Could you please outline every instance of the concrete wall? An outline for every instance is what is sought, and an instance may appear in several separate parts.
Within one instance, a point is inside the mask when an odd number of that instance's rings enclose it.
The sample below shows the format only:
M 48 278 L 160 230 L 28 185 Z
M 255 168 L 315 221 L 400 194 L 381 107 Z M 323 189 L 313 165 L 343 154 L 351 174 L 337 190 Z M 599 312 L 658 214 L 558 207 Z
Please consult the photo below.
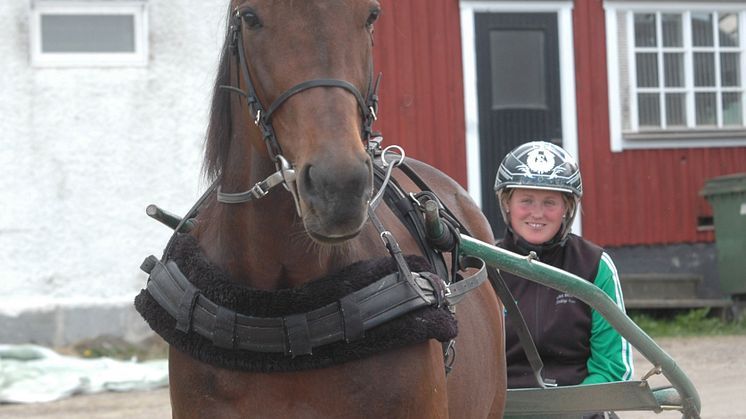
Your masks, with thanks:
M 29 342 L 59 345 L 102 334 L 115 334 L 135 341 L 149 330 L 132 308 L 132 299 L 145 284 L 146 276 L 137 269 L 147 254 L 159 255 L 171 231 L 145 216 L 144 208 L 151 202 L 182 215 L 205 187 L 200 175 L 203 138 L 206 127 L 208 104 L 224 30 L 227 0 L 189 1 L 149 0 L 149 64 L 145 67 L 83 68 L 32 68 L 29 58 L 29 0 L 3 0 L 0 5 L 0 343 Z
M 727 297 L 720 288 L 716 247 L 714 243 L 692 243 L 690 244 L 676 244 L 664 246 L 630 246 L 605 248 L 613 259 L 621 276 L 628 274 L 652 274 L 656 275 L 675 274 L 686 274 L 697 275 L 702 278 L 697 290 L 699 298 L 718 298 Z

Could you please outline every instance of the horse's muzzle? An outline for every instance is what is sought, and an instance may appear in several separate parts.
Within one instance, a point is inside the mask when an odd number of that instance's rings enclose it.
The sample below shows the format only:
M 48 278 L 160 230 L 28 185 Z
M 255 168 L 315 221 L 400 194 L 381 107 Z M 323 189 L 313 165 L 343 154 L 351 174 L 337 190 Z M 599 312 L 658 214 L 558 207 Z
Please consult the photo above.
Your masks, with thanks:
M 366 154 L 363 159 L 338 159 L 333 156 L 327 156 L 312 163 L 306 163 L 300 171 L 298 178 L 298 189 L 303 215 L 304 226 L 310 237 L 319 242 L 326 243 L 339 243 L 354 237 L 360 232 L 367 219 L 367 207 L 372 191 L 372 167 L 370 159 Z

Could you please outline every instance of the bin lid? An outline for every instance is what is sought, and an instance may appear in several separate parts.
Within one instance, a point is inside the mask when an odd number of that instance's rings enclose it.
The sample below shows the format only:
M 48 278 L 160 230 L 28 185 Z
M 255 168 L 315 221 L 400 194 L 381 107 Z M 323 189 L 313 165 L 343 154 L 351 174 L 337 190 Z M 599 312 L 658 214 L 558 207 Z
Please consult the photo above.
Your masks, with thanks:
M 707 180 L 704 187 L 700 190 L 699 195 L 704 197 L 721 194 L 735 193 L 742 192 L 746 192 L 746 172 L 738 173 L 717 177 Z

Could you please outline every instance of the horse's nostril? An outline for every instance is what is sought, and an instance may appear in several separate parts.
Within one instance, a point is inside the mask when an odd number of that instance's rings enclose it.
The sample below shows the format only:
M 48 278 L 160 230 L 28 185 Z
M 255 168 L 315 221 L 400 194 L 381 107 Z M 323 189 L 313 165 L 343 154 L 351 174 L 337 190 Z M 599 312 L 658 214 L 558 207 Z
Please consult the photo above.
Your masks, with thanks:
M 308 164 L 302 169 L 302 173 L 301 180 L 303 187 L 308 193 L 314 193 L 314 182 L 312 178 L 314 175 L 314 170 L 312 165 Z

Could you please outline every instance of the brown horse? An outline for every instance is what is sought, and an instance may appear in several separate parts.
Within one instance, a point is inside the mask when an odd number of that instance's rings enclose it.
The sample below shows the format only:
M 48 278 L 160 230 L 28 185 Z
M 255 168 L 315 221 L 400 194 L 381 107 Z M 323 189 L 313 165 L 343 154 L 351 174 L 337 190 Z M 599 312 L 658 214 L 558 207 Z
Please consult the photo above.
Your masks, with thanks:
M 372 116 L 360 93 L 372 95 L 372 26 L 381 9 L 377 0 L 232 0 L 230 6 L 230 21 L 214 93 L 206 147 L 205 170 L 224 194 L 241 192 L 277 171 L 279 154 L 292 164 L 295 180 L 286 182 L 292 193 L 279 189 L 250 202 L 229 205 L 211 196 L 200 211 L 193 234 L 207 258 L 243 286 L 261 290 L 291 289 L 358 261 L 389 255 L 366 212 L 374 190 L 371 157 L 366 151 L 366 120 Z M 442 345 L 433 340 L 328 367 L 301 371 L 262 373 L 223 369 L 200 361 L 172 347 L 170 351 L 170 390 L 174 418 L 500 418 L 506 394 L 501 306 L 489 284 L 485 284 L 467 296 L 456 308 L 459 330 L 454 370 L 446 377 Z M 425 164 L 410 160 L 410 164 L 476 237 L 490 243 L 493 239 L 487 221 L 463 189 L 444 174 Z M 404 226 L 387 207 L 380 205 L 378 215 L 399 242 L 405 254 L 419 253 L 418 247 Z M 396 173 L 403 189 L 417 190 L 413 182 Z M 255 95 L 259 102 L 247 104 L 246 94 Z M 235 94 L 222 86 L 231 86 L 244 94 Z

